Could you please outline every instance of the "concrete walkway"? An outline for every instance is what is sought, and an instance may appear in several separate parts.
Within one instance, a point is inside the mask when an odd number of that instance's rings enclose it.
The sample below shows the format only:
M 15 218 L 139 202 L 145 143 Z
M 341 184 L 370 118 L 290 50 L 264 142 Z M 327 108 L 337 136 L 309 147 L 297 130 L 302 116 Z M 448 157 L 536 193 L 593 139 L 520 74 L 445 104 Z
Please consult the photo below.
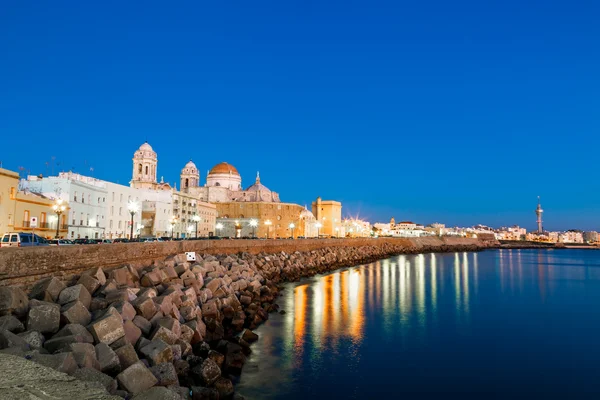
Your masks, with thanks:
M 80 381 L 73 377 L 17 356 L 0 354 L 0 399 L 5 400 L 54 400 L 59 399 L 80 400 L 123 400 L 119 397 L 109 395 L 102 385 L 88 382 Z

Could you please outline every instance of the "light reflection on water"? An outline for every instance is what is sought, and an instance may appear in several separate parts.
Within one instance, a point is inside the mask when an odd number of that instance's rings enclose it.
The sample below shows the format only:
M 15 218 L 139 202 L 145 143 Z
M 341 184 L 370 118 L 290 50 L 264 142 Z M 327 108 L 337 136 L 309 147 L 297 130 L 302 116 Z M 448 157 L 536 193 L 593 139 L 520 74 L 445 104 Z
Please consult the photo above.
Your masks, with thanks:
M 397 391 L 400 382 L 406 394 L 422 393 L 495 392 L 511 389 L 505 383 L 513 381 L 516 388 L 524 385 L 523 376 L 537 368 L 545 368 L 551 373 L 559 369 L 541 363 L 549 349 L 539 337 L 559 339 L 564 345 L 572 334 L 556 324 L 555 317 L 573 318 L 573 308 L 564 310 L 569 303 L 579 312 L 588 312 L 594 329 L 598 329 L 600 302 L 600 253 L 575 251 L 515 251 L 502 250 L 477 253 L 403 255 L 361 266 L 353 267 L 286 286 L 278 303 L 287 313 L 283 315 L 272 315 L 270 320 L 256 331 L 260 336 L 236 389 L 250 399 L 296 399 L 314 397 L 364 398 Z M 512 365 L 515 359 L 528 353 L 537 356 L 539 364 Z M 556 383 L 559 387 L 569 386 L 569 381 Z M 548 309 L 549 299 L 554 304 L 555 310 Z M 374 387 L 370 382 L 374 379 L 379 383 Z M 595 262 L 596 268 L 585 266 Z M 573 355 L 562 355 L 570 360 Z M 521 375 L 513 374 L 520 369 Z

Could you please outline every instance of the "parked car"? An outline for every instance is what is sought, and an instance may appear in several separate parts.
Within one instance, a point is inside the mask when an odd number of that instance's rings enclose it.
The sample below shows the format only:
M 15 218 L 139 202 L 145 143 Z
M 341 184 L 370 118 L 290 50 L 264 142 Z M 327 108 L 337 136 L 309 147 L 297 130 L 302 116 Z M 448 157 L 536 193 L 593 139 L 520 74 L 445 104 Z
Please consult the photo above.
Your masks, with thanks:
M 126 238 L 117 238 L 113 240 L 113 243 L 129 243 L 131 241 L 137 241 L 134 239 L 135 240 L 130 240 Z
M 96 241 L 92 239 L 83 238 L 79 238 L 74 240 L 74 244 L 80 245 L 95 244 L 96 244 Z
M 113 240 L 109 239 L 95 239 L 95 242 L 98 244 L 112 244 L 113 242 Z
M 52 239 L 48 241 L 50 246 L 58 246 L 73 245 L 73 244 L 70 240 L 64 239 Z
M 24 247 L 45 246 L 50 245 L 46 239 L 31 233 L 27 233 L 13 232 L 4 234 L 0 242 L 0 247 Z

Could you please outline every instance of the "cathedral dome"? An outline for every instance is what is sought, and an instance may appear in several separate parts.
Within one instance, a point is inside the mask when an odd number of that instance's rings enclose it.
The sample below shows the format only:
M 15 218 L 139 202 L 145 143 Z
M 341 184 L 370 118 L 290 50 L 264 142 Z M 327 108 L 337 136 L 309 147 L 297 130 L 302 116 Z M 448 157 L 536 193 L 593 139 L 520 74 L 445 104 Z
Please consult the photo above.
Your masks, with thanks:
M 190 160 L 185 166 L 184 168 L 192 168 L 196 169 L 196 166 L 194 162 Z
M 234 175 L 240 175 L 236 168 L 226 162 L 223 162 L 216 165 L 210 170 L 209 174 L 228 174 L 230 173 Z
M 314 214 L 305 207 L 304 210 L 301 211 L 299 218 L 308 220 L 315 219 Z
M 147 143 L 149 142 L 146 142 L 140 146 L 139 151 L 148 151 L 153 152 L 153 148 Z

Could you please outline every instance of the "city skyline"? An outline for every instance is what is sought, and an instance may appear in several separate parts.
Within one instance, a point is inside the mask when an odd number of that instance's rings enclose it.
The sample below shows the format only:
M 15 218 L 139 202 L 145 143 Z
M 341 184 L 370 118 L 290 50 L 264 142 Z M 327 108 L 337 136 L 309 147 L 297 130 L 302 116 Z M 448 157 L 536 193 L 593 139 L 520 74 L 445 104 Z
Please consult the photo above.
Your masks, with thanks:
M 28 8 L 22 4 L 10 4 L 0 18 L 0 32 L 6 39 L 0 47 L 8 62 L 0 64 L 5 95 L 0 100 L 0 130 L 11 146 L 0 153 L 3 168 L 41 174 L 63 169 L 125 184 L 130 180 L 131 151 L 146 139 L 161 154 L 159 174 L 172 184 L 187 161 L 194 160 L 204 181 L 207 169 L 223 160 L 236 166 L 248 184 L 258 169 L 264 182 L 281 192 L 283 200 L 308 205 L 317 196 L 341 200 L 346 213 L 374 221 L 387 221 L 391 217 L 423 223 L 441 222 L 453 227 L 483 224 L 496 227 L 517 224 L 533 231 L 536 226 L 535 203 L 542 196 L 545 230 L 598 230 L 600 191 L 593 178 L 599 121 L 594 115 L 599 105 L 598 59 L 590 52 L 600 35 L 594 19 L 596 4 L 565 11 L 555 3 L 539 7 L 512 2 L 483 5 L 472 1 L 450 6 L 440 1 L 434 7 L 381 2 L 378 7 L 363 8 L 355 4 L 275 4 L 271 7 L 239 4 L 235 7 L 188 5 L 175 10 L 150 3 L 142 9 L 132 4 L 120 5 L 117 13 L 82 4 Z

